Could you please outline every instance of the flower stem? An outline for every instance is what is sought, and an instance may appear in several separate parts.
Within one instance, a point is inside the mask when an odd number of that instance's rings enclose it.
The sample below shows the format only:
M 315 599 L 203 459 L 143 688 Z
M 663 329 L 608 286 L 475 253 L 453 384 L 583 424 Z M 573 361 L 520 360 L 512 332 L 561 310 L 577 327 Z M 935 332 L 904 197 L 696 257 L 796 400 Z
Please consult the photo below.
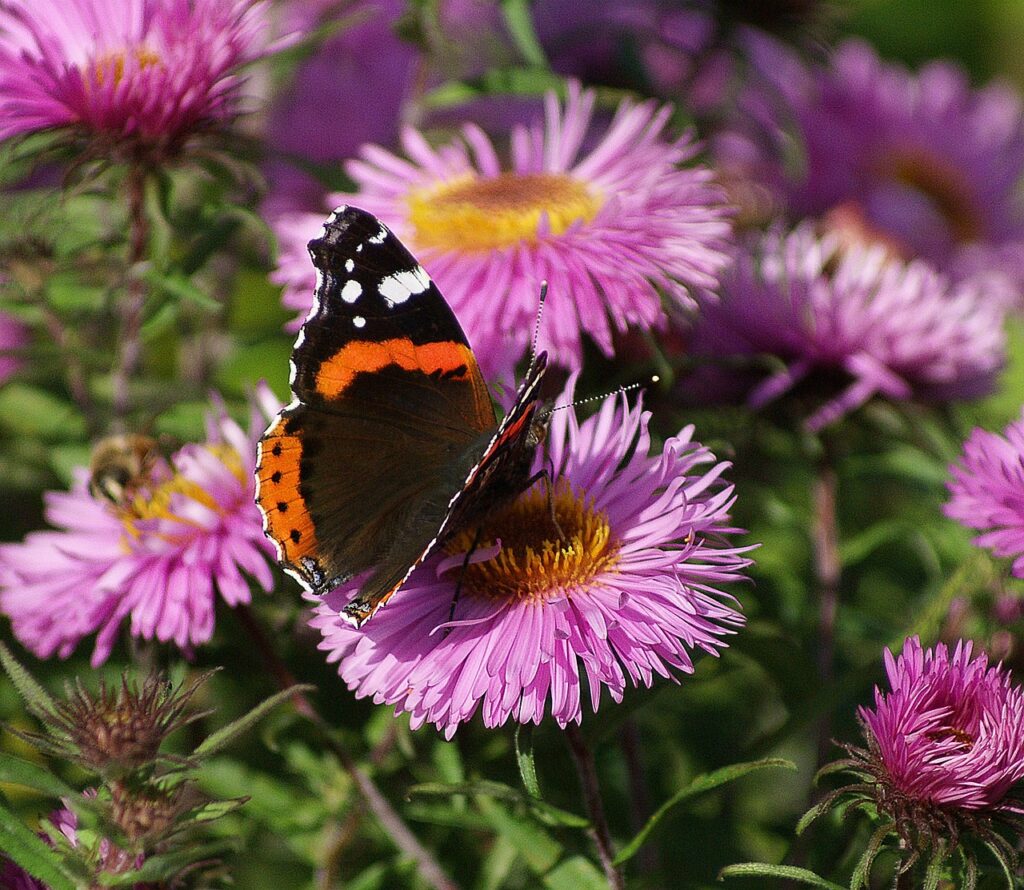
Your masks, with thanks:
M 577 725 L 571 722 L 565 728 L 566 738 L 578 771 L 591 826 L 590 832 L 609 885 L 614 890 L 624 890 L 623 876 L 618 868 L 613 864 L 614 856 L 609 829 L 601 797 L 595 763 L 593 755 Z
M 814 572 L 818 597 L 819 615 L 817 667 L 820 681 L 823 688 L 832 683 L 834 669 L 835 630 L 838 607 L 841 566 L 838 541 L 837 504 L 837 475 L 827 450 L 819 462 L 813 488 L 813 532 Z M 826 709 L 818 720 L 817 761 L 819 769 L 828 761 L 831 748 L 831 715 Z
M 620 736 L 620 744 L 628 776 L 630 799 L 630 819 L 632 832 L 637 833 L 644 827 L 652 813 L 652 809 L 641 749 L 640 733 L 636 721 L 633 717 L 628 717 L 624 720 Z M 654 874 L 658 868 L 658 857 L 655 848 L 647 843 L 638 852 L 636 858 L 637 872 L 642 875 Z
M 145 211 L 146 169 L 139 163 L 132 163 L 126 175 L 129 232 L 127 285 L 118 306 L 120 321 L 118 353 L 112 374 L 112 404 L 114 416 L 120 427 L 130 408 L 129 381 L 138 369 L 142 350 L 140 338 L 146 293 L 145 283 L 137 268 L 147 257 L 149 237 L 149 222 Z
M 293 694 L 293 703 L 297 711 L 317 728 L 326 744 L 349 775 L 367 807 L 371 811 L 390 838 L 404 855 L 416 863 L 420 875 L 425 882 L 436 890 L 458 890 L 457 886 L 415 836 L 369 776 L 362 770 L 348 751 L 338 740 L 328 724 L 303 692 L 298 691 Z M 295 685 L 296 681 L 289 668 L 281 659 L 268 636 L 248 606 L 243 604 L 235 607 L 234 611 L 281 689 L 286 689 Z

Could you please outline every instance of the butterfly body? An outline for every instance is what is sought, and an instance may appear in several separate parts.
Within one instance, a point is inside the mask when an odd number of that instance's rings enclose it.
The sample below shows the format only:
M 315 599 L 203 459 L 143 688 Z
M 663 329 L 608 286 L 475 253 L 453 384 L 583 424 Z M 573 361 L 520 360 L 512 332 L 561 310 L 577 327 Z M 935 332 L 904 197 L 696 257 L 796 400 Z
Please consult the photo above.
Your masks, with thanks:
M 370 572 L 344 614 L 358 627 L 394 594 L 416 566 L 448 538 L 509 502 L 531 482 L 530 471 L 544 428 L 537 391 L 545 369 L 545 355 L 538 355 L 511 409 L 500 423 L 473 352 L 453 313 L 432 281 L 398 239 L 370 213 L 344 206 L 329 217 L 320 237 L 310 242 L 310 254 L 319 274 L 314 304 L 298 335 L 292 358 L 292 403 L 273 421 L 260 442 L 257 464 L 257 503 L 284 567 L 310 591 L 321 594 L 364 572 Z

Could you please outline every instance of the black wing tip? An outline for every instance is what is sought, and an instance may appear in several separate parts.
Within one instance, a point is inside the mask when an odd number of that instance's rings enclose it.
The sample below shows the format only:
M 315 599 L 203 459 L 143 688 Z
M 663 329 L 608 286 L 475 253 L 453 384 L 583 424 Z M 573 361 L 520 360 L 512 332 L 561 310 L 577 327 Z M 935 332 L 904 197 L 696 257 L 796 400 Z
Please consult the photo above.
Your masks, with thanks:
M 386 226 L 373 214 L 356 206 L 343 204 L 337 207 L 324 222 L 321 234 L 308 242 L 307 247 L 315 263 L 319 264 L 326 251 L 332 250 L 345 241 L 354 239 L 361 240 L 380 232 L 390 233 Z

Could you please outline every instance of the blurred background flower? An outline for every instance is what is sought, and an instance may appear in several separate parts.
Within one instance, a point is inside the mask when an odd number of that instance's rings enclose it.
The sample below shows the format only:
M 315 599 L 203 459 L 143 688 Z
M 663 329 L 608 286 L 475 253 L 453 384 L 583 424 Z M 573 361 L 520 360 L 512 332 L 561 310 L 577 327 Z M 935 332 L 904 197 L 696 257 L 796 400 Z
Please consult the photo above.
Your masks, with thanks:
M 1002 435 L 976 428 L 964 444 L 959 463 L 949 467 L 953 477 L 947 484 L 952 498 L 944 509 L 946 514 L 970 528 L 986 530 L 973 541 L 977 546 L 990 548 L 997 557 L 1013 558 L 1012 574 L 1024 579 L 1024 418 L 1008 425 Z

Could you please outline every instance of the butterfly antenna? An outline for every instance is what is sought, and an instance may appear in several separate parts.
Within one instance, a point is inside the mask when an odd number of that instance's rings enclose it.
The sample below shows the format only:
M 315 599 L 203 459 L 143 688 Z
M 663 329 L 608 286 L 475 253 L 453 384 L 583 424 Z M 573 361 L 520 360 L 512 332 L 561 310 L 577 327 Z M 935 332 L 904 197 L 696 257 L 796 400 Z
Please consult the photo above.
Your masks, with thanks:
M 537 353 L 537 348 L 542 318 L 548 290 L 548 284 L 547 280 L 543 280 L 540 286 L 540 290 L 537 314 L 536 313 L 534 330 L 531 344 L 530 363 L 526 376 L 529 377 L 535 365 Z
M 601 394 L 589 396 L 565 404 L 554 406 L 548 410 L 547 415 L 548 417 L 556 411 L 575 407 L 599 400 L 602 400 L 612 395 L 616 395 L 639 389 L 651 384 L 655 384 L 659 383 L 661 378 L 657 375 L 652 375 L 648 381 L 635 382 Z

